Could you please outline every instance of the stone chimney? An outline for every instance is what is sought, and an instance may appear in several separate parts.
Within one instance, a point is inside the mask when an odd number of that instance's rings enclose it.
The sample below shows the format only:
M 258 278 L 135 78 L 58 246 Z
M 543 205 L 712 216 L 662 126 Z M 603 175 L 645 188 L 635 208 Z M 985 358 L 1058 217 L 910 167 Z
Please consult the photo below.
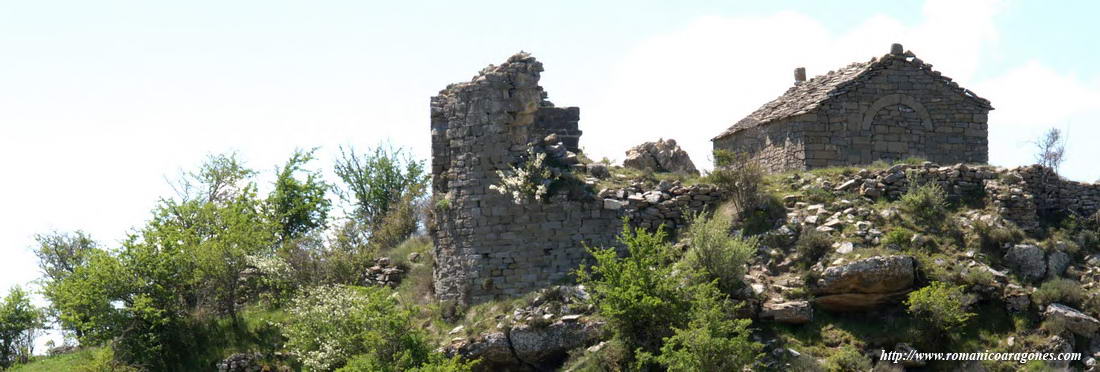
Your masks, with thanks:
M 901 43 L 893 43 L 891 47 L 891 49 L 890 54 L 898 56 L 899 55 L 903 55 L 904 53 L 904 49 Z
M 794 70 L 795 83 L 796 85 L 806 81 L 806 71 L 804 67 L 799 67 Z

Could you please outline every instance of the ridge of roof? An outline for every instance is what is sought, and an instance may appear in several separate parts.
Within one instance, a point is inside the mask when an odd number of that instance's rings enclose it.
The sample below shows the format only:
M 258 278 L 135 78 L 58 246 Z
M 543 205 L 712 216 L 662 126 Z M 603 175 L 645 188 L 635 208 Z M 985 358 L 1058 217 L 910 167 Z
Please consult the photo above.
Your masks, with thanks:
M 861 85 L 874 76 L 894 63 L 907 63 L 927 73 L 935 79 L 945 84 L 955 92 L 964 96 L 980 106 L 992 109 L 989 101 L 962 87 L 950 78 L 932 69 L 932 65 L 925 63 L 909 51 L 902 54 L 889 54 L 863 62 L 856 62 L 796 84 L 779 97 L 765 104 L 712 139 L 712 141 L 723 138 L 745 129 L 768 124 L 777 120 L 808 113 L 834 97 L 842 95 Z

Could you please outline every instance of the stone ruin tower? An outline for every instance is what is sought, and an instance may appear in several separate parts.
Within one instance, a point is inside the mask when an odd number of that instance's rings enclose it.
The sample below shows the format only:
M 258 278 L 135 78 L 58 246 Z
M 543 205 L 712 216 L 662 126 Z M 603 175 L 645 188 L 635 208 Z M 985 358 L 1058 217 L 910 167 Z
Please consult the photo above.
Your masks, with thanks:
M 614 242 L 615 233 L 621 230 L 620 211 L 605 208 L 599 199 L 574 200 L 560 194 L 547 202 L 516 204 L 511 197 L 489 189 L 499 182 L 497 170 L 505 170 L 526 154 L 529 144 L 554 133 L 569 151 L 579 152 L 579 109 L 575 107 L 559 108 L 547 100 L 547 94 L 538 84 L 543 66 L 534 57 L 522 52 L 512 56 L 500 66 L 489 66 L 468 82 L 452 84 L 431 99 L 433 214 L 430 229 L 435 253 L 434 288 L 439 299 L 470 303 L 517 295 L 567 279 L 572 271 L 588 256 L 584 246 L 605 246 Z

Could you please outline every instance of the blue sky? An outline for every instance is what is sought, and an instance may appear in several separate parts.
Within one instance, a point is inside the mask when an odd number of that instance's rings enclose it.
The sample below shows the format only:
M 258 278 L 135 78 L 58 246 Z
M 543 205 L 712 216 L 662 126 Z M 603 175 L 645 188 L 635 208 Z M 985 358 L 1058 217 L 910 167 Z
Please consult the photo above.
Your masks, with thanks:
M 450 83 L 467 80 L 488 63 L 499 63 L 520 49 L 534 53 L 546 66 L 542 84 L 557 105 L 581 106 L 582 145 L 592 156 L 620 159 L 628 146 L 660 137 L 675 137 L 699 163 L 708 164 L 709 138 L 789 87 L 793 67 L 806 66 L 810 76 L 886 53 L 891 42 L 900 42 L 946 75 L 994 102 L 991 117 L 991 163 L 1007 167 L 1030 162 L 1030 140 L 1047 127 L 1060 127 L 1070 134 L 1064 175 L 1084 182 L 1100 179 L 1100 148 L 1090 143 L 1100 136 L 1100 77 L 1093 66 L 1100 55 L 1091 35 L 1100 34 L 1093 15 L 1100 11 L 1098 2 L 960 1 L 731 2 L 726 1 L 396 2 L 181 1 L 0 1 L 0 158 L 7 160 L 0 195 L 5 212 L 0 218 L 0 289 L 37 278 L 31 235 L 52 230 L 84 229 L 110 247 L 147 218 L 158 197 L 171 195 L 165 179 L 199 164 L 206 154 L 237 150 L 253 168 L 269 172 L 295 148 L 321 146 L 319 166 L 328 167 L 338 144 L 368 146 L 384 140 L 410 148 L 421 158 L 428 157 L 428 98 Z

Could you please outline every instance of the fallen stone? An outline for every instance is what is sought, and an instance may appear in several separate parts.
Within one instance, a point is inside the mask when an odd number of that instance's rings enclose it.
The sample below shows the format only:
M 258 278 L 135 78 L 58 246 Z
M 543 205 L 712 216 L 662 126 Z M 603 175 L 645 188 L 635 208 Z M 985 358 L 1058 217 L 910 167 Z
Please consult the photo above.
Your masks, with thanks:
M 769 319 L 779 323 L 794 324 L 804 324 L 812 321 L 813 317 L 813 310 L 811 304 L 807 301 L 791 301 L 779 303 L 769 302 L 764 303 L 759 316 L 763 319 Z
M 1100 321 L 1073 308 L 1057 303 L 1048 305 L 1043 317 L 1048 320 L 1061 320 L 1067 329 L 1078 335 L 1089 338 L 1093 337 L 1100 326 Z
M 856 261 L 845 265 L 828 267 L 822 273 L 813 288 L 813 293 L 818 296 L 815 300 L 816 304 L 828 310 L 844 311 L 853 310 L 866 310 L 898 299 L 910 291 L 915 279 L 915 260 L 910 256 L 879 256 Z
M 1008 264 L 1022 277 L 1026 280 L 1033 281 L 1043 278 L 1046 272 L 1047 268 L 1043 250 L 1038 246 L 1031 244 L 1018 244 L 1010 247 L 1004 258 Z

